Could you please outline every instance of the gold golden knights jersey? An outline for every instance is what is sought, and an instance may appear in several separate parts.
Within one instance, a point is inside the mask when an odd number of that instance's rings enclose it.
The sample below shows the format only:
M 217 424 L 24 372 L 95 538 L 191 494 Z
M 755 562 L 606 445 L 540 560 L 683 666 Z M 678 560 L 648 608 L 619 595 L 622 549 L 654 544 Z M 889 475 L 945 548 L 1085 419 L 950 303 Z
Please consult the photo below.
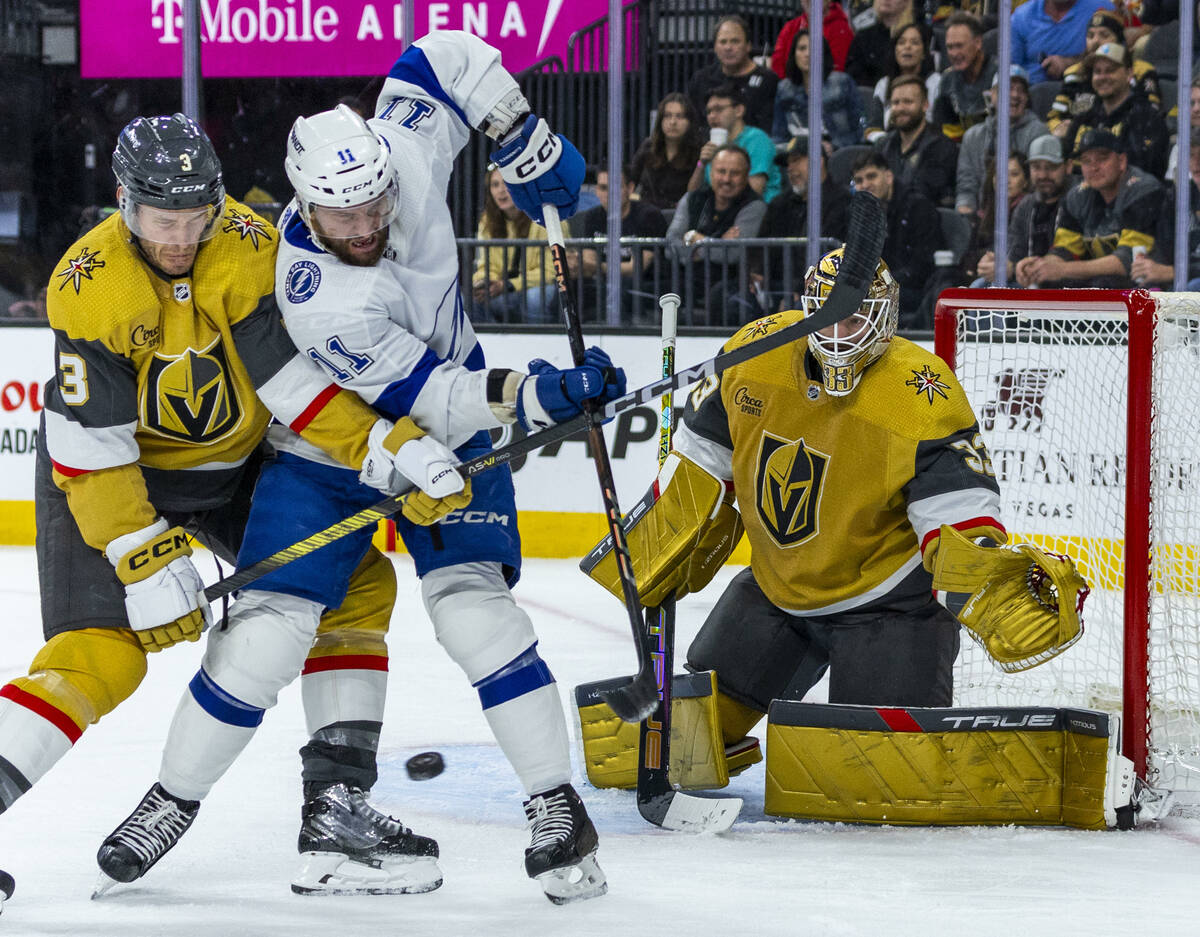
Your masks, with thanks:
M 240 203 L 227 198 L 224 217 L 215 236 L 201 245 L 191 272 L 171 278 L 151 267 L 142 257 L 118 213 L 83 235 L 68 251 L 54 272 L 48 290 L 49 321 L 55 336 L 56 377 L 46 396 L 46 443 L 57 483 L 67 494 L 74 515 L 87 542 L 101 550 L 112 538 L 150 524 L 159 511 L 150 502 L 145 481 L 152 476 L 158 509 L 202 509 L 223 501 L 232 478 L 262 439 L 273 414 L 348 465 L 359 466 L 365 453 L 365 435 L 376 416 L 363 404 L 331 384 L 315 364 L 298 354 L 285 331 L 274 297 L 274 267 L 279 237 L 274 227 Z
M 997 483 L 970 406 L 960 385 L 942 360 L 907 340 L 895 338 L 881 359 L 867 368 L 854 392 L 839 398 L 825 394 L 805 341 L 798 341 L 754 358 L 707 380 L 690 394 L 675 447 L 733 485 L 751 547 L 753 575 L 768 598 L 780 608 L 799 615 L 832 614 L 851 609 L 928 601 L 933 587 L 921 559 L 943 523 L 1003 540 Z M 792 310 L 748 324 L 724 347 L 735 348 L 799 320 L 804 313 Z

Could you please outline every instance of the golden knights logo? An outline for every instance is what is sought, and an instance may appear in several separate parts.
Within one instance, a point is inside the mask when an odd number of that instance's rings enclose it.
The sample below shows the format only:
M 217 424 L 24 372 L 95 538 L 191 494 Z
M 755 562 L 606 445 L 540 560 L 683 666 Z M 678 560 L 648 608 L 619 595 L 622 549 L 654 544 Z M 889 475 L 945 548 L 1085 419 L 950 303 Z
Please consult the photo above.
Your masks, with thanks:
M 106 266 L 106 261 L 98 260 L 99 250 L 92 251 L 83 246 L 79 255 L 67 261 L 66 266 L 55 275 L 62 280 L 59 286 L 60 291 L 69 284 L 73 286 L 75 293 L 79 293 L 83 279 L 92 280 L 93 271 Z
M 928 365 L 924 365 L 920 371 L 911 370 L 913 377 L 904 382 L 906 386 L 914 387 L 918 396 L 925 394 L 930 405 L 933 404 L 935 394 L 944 399 L 949 399 L 945 392 L 950 386 L 940 380 L 940 373 L 933 372 Z
M 767 335 L 772 327 L 779 321 L 779 316 L 775 315 L 770 315 L 747 325 L 740 336 L 743 340 L 747 340 Z
M 763 433 L 756 469 L 757 510 L 766 530 L 781 547 L 800 545 L 818 532 L 818 517 L 822 483 L 830 457 L 806 446 L 803 438 L 792 442 Z
M 230 433 L 240 422 L 242 413 L 234 386 L 226 352 L 219 336 L 208 348 L 198 351 L 189 348 L 181 354 L 172 356 L 157 354 L 151 359 L 142 390 L 142 421 L 145 428 L 160 435 L 193 443 L 208 443 Z
M 250 239 L 256 251 L 259 247 L 259 239 L 261 238 L 270 243 L 272 239 L 265 223 L 260 219 L 247 212 L 242 212 L 232 206 L 224 219 L 225 223 L 221 232 L 237 232 L 241 240 Z

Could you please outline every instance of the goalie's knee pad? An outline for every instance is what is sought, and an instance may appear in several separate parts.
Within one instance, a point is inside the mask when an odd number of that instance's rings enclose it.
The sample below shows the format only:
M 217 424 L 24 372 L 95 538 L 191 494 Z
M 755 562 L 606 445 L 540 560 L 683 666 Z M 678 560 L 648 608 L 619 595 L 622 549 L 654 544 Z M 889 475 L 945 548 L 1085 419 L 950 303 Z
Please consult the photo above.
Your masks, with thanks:
M 291 595 L 247 589 L 241 593 L 231 609 L 228 623 L 223 629 L 211 632 L 201 669 L 192 683 L 192 693 L 206 710 L 223 721 L 246 720 L 235 710 L 256 708 L 261 722 L 261 711 L 275 705 L 279 691 L 299 675 L 318 628 L 321 606 L 310 600 Z M 222 717 L 213 708 L 230 710 Z
M 431 571 L 422 578 L 422 591 L 427 611 L 434 625 L 437 640 L 465 673 L 472 684 L 476 684 L 512 662 L 536 643 L 537 638 L 528 615 L 516 604 L 504 580 L 500 565 L 489 561 L 456 565 Z

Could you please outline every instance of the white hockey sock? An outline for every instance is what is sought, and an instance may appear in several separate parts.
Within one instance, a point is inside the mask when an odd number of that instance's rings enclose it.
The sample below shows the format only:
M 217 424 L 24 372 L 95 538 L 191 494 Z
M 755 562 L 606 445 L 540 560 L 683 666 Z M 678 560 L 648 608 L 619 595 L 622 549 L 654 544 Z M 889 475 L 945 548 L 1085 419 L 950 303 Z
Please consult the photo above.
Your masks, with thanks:
M 255 733 L 257 725 L 235 725 L 216 719 L 202 708 L 189 688 L 180 701 L 165 744 L 158 780 L 169 793 L 186 800 L 202 800 L 243 750 Z
M 56 764 L 58 760 L 70 750 L 81 731 L 64 713 L 10 684 L 5 687 L 5 698 L 0 698 L 0 813 L 6 809 Z
M 516 772 L 527 794 L 538 793 L 568 782 L 571 778 L 568 731 L 556 684 L 549 684 L 497 705 L 485 709 L 484 713 L 499 745 Z

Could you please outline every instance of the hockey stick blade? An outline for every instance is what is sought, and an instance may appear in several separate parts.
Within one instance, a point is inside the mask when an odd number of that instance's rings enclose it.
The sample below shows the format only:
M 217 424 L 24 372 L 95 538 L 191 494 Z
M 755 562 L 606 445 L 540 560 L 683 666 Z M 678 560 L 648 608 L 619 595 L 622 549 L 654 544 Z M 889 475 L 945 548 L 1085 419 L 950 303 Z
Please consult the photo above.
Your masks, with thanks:
M 739 815 L 743 802 L 741 798 L 714 798 L 695 796 L 674 790 L 669 790 L 645 799 L 639 796 L 638 803 L 639 812 L 648 821 L 667 830 L 697 833 L 706 832 L 719 833 L 727 831 Z
M 631 408 L 647 403 L 669 392 L 685 388 L 743 362 L 834 324 L 854 312 L 865 298 L 886 232 L 886 220 L 879 202 L 864 191 L 851 196 L 847 249 L 836 284 L 817 313 L 789 326 L 638 389 L 608 403 L 598 414 L 582 414 L 456 466 L 468 478 L 510 462 L 518 457 L 560 441 L 586 430 L 598 420 L 606 421 Z M 228 595 L 277 568 L 364 527 L 400 513 L 406 496 L 398 495 L 383 500 L 205 588 L 204 596 L 209 603 Z M 643 667 L 634 679 L 643 688 L 648 681 L 651 695 L 655 693 L 652 668 L 648 678 Z

